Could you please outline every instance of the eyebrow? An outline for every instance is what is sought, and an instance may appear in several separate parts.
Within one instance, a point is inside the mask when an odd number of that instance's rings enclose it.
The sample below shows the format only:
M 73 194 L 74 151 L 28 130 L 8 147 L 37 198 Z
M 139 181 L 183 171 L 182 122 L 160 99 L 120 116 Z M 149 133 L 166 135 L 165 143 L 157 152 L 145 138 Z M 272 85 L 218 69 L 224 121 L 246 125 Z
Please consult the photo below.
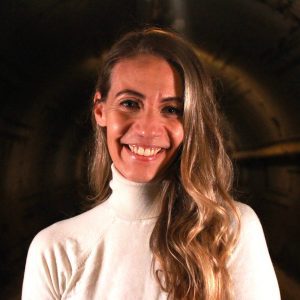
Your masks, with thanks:
M 161 102 L 166 102 L 171 101 L 182 102 L 183 104 L 183 98 L 178 96 L 173 96 L 175 97 L 169 97 L 163 98 Z
M 130 94 L 140 98 L 145 99 L 145 95 L 142 94 L 142 93 L 129 89 L 125 89 L 120 91 L 114 96 L 117 97 L 124 94 Z
M 120 91 L 114 96 L 116 97 L 120 96 L 124 94 L 130 94 L 134 96 L 138 97 L 142 99 L 144 99 L 146 98 L 144 94 L 141 93 L 134 90 L 129 89 L 125 89 Z M 179 102 L 183 102 L 183 98 L 179 96 L 173 96 L 175 97 L 170 96 L 172 97 L 167 97 L 162 99 L 162 102 L 175 101 Z

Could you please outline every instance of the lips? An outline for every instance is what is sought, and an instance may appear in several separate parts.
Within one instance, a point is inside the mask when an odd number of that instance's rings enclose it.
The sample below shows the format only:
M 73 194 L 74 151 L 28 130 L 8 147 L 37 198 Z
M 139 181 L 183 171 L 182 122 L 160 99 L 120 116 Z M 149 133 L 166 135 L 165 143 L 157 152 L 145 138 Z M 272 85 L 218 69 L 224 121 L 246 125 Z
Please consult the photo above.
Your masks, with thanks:
M 128 145 L 128 146 L 132 153 L 142 156 L 148 157 L 153 156 L 154 156 L 161 151 L 162 148 L 158 147 L 145 147 L 134 145 Z

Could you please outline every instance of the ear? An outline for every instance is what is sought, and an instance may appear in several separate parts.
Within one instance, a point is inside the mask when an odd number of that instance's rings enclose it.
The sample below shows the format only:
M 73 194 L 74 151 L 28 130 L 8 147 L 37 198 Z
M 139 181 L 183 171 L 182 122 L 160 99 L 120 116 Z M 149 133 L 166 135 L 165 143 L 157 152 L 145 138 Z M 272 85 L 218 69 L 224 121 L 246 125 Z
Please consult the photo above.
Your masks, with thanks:
M 94 96 L 94 113 L 95 119 L 97 124 L 102 127 L 106 127 L 106 102 L 101 100 L 101 95 L 99 91 L 97 91 Z

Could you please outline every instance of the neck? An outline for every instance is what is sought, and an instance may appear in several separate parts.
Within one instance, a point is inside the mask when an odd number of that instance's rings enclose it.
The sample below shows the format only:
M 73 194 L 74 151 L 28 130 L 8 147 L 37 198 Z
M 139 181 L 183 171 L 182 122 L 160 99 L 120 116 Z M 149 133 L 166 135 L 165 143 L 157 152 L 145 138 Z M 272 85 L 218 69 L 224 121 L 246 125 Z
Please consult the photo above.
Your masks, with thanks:
M 159 187 L 159 183 L 141 183 L 133 182 L 123 177 L 112 164 L 112 179 L 110 183 L 110 186 L 112 190 L 112 193 L 110 197 L 113 209 L 118 217 L 130 220 L 137 220 L 146 219 L 157 218 L 160 213 L 161 208 L 161 204 L 156 197 L 158 193 Z

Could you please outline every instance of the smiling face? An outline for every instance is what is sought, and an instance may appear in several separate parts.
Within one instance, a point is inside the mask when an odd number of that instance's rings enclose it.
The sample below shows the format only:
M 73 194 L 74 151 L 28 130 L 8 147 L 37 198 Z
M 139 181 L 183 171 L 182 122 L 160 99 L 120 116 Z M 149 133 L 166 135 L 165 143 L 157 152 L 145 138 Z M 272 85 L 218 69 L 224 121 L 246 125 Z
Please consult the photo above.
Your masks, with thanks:
M 97 102 L 94 111 L 97 124 L 106 128 L 108 149 L 112 160 L 116 168 L 125 178 L 137 182 L 148 182 L 152 180 L 159 174 L 163 172 L 176 155 L 178 149 L 183 139 L 182 113 L 183 109 L 183 89 L 179 75 L 167 61 L 157 56 L 143 54 L 122 60 L 113 67 L 111 75 L 111 85 L 106 100 Z M 95 96 L 95 100 L 101 99 L 101 95 L 98 91 Z

